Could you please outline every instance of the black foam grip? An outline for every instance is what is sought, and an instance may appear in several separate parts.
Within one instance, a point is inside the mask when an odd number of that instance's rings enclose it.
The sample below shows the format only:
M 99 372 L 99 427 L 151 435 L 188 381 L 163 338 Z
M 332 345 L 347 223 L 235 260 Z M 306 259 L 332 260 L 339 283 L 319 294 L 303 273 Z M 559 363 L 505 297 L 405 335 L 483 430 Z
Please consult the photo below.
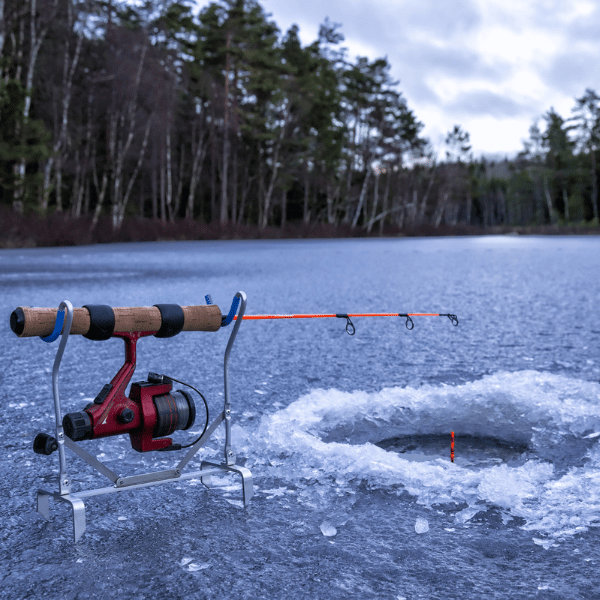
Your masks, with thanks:
M 182 307 L 176 304 L 157 304 L 153 306 L 158 308 L 161 314 L 161 326 L 155 335 L 155 337 L 162 338 L 172 337 L 180 333 L 184 325 L 184 313 Z
M 112 337 L 115 326 L 115 318 L 113 310 L 109 305 L 86 305 L 82 307 L 87 309 L 90 315 L 90 327 L 87 333 L 83 337 L 93 340 L 106 340 Z

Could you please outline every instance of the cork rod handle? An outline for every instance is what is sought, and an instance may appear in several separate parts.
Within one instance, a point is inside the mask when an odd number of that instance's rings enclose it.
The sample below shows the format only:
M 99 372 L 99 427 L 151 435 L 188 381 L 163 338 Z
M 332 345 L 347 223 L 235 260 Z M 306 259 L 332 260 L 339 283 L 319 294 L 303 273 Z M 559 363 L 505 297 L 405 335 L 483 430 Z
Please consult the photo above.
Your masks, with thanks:
M 216 331 L 220 329 L 222 320 L 221 311 L 217 305 L 197 306 L 158 305 L 149 307 L 100 307 L 103 319 L 108 315 L 109 321 L 114 320 L 114 325 L 110 332 L 161 331 L 161 327 L 171 332 L 158 337 L 169 337 L 180 331 Z M 19 337 L 47 336 L 51 334 L 55 326 L 58 308 L 48 308 L 18 307 L 11 313 L 10 324 L 12 331 Z M 71 334 L 77 334 L 99 339 L 107 339 L 91 336 L 90 329 L 94 330 L 93 323 L 94 307 L 74 308 Z M 178 324 L 173 325 L 173 313 Z

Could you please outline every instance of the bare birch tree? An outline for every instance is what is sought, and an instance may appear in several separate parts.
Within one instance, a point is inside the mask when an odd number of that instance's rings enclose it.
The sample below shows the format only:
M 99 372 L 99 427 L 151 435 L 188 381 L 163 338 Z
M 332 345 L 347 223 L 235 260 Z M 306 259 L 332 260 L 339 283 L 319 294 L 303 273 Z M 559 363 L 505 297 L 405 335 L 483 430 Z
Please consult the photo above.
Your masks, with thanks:
M 48 31 L 49 26 L 55 17 L 58 6 L 58 0 L 53 0 L 50 11 L 45 22 L 38 19 L 37 12 L 37 0 L 30 0 L 29 9 L 29 19 L 30 23 L 29 40 L 30 50 L 25 79 L 25 99 L 23 111 L 23 125 L 25 125 L 29 119 L 31 104 L 31 100 L 35 68 L 39 51 Z M 23 200 L 26 160 L 23 156 L 15 166 L 15 189 L 13 203 L 13 209 L 19 212 L 23 211 Z M 20 78 L 21 61 L 16 75 Z M 21 35 L 21 53 L 24 42 L 23 35 Z M 22 19 L 21 23 L 22 27 L 24 23 Z

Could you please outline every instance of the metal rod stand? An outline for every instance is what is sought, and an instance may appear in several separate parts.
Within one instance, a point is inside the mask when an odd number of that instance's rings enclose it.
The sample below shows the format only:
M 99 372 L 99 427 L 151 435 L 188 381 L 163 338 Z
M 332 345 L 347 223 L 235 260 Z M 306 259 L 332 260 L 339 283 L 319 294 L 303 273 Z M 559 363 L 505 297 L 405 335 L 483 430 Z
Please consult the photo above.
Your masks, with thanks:
M 122 477 L 115 473 L 104 464 L 66 436 L 63 429 L 58 384 L 58 375 L 61 361 L 70 332 L 73 318 L 73 306 L 68 300 L 60 303 L 59 310 L 66 310 L 66 320 L 54 364 L 52 377 L 56 428 L 59 456 L 59 490 L 53 492 L 41 489 L 37 491 L 36 509 L 46 520 L 50 519 L 49 499 L 66 502 L 72 507 L 74 541 L 77 542 L 85 532 L 86 526 L 85 505 L 83 499 L 90 497 L 190 479 L 199 478 L 206 487 L 210 487 L 212 475 L 234 473 L 241 476 L 244 507 L 247 507 L 253 493 L 252 475 L 249 469 L 235 464 L 236 460 L 232 447 L 231 432 L 231 408 L 228 377 L 228 365 L 229 355 L 245 312 L 247 299 L 245 293 L 241 291 L 235 295 L 241 300 L 241 305 L 225 351 L 224 360 L 224 408 L 207 429 L 203 436 L 192 446 L 182 460 L 172 469 Z M 65 447 L 71 451 L 111 481 L 113 486 L 72 492 L 70 479 L 67 474 Z M 225 422 L 225 431 L 224 460 L 220 463 L 202 461 L 200 470 L 183 473 L 185 467 L 207 441 L 222 422 Z

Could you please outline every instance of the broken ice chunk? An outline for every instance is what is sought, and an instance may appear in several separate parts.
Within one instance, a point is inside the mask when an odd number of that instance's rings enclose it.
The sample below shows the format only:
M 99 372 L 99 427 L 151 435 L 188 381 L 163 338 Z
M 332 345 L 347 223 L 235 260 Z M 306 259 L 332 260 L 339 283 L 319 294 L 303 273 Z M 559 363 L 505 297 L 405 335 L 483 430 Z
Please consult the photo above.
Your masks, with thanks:
M 206 569 L 210 567 L 212 563 L 190 563 L 187 570 L 190 572 L 194 572 Z
M 320 526 L 320 528 L 324 536 L 329 537 L 335 536 L 337 533 L 337 529 L 327 521 L 324 521 Z
M 464 524 L 468 521 L 479 512 L 487 510 L 487 507 L 477 507 L 469 506 L 455 514 L 454 518 L 456 523 L 460 523 Z
M 420 517 L 416 519 L 415 526 L 415 530 L 417 534 L 420 534 L 425 533 L 429 531 L 429 525 L 427 520 L 423 518 Z

